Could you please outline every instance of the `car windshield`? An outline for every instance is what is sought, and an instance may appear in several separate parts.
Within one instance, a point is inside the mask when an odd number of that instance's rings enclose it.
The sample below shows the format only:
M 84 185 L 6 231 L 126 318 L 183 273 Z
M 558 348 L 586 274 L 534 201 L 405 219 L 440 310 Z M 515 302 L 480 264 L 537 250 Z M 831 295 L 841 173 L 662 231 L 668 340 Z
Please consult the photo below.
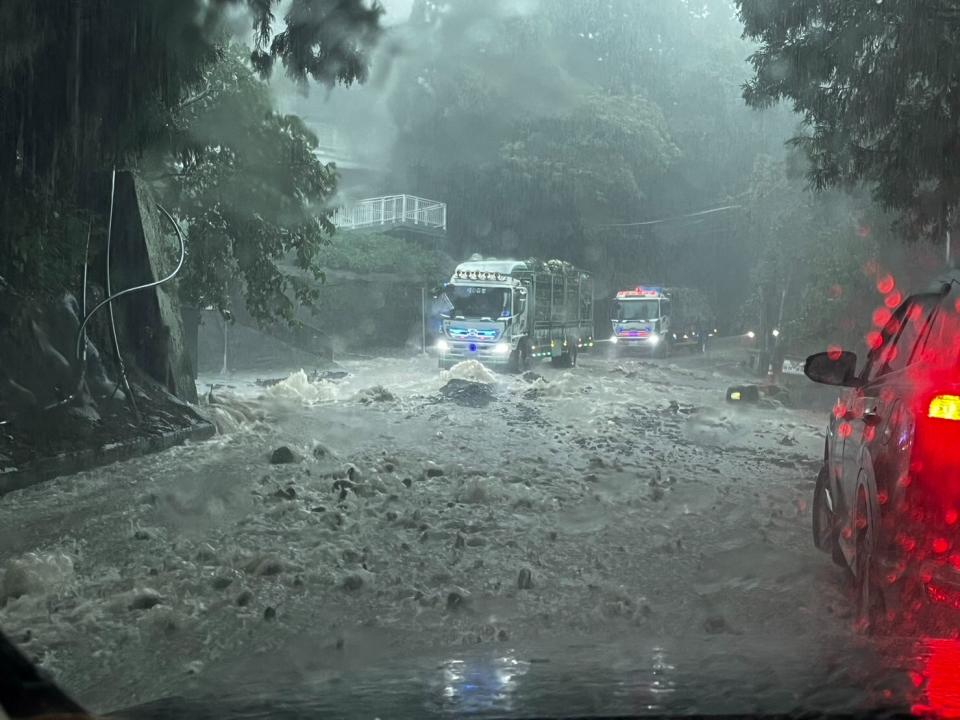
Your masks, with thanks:
M 960 0 L 0 0 L 0 718 L 78 714 L 77 705 L 100 717 L 475 718 L 730 715 L 960 715 Z
M 657 320 L 660 316 L 660 304 L 659 300 L 642 299 L 636 300 L 618 300 L 613 303 L 613 317 L 618 320 L 628 321 L 635 320 Z
M 457 285 L 447 289 L 447 295 L 453 305 L 449 312 L 452 316 L 468 318 L 487 318 L 494 319 L 504 316 L 509 315 L 511 292 L 509 288 L 463 285 Z

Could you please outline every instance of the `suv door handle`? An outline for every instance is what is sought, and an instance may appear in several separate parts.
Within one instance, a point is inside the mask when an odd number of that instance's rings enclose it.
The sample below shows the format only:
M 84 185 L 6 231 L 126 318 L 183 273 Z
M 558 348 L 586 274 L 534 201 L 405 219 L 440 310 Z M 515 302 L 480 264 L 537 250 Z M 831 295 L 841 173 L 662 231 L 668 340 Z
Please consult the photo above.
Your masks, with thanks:
M 868 410 L 864 412 L 862 419 L 864 423 L 867 427 L 875 427 L 882 423 L 882 417 L 878 414 L 876 410 Z

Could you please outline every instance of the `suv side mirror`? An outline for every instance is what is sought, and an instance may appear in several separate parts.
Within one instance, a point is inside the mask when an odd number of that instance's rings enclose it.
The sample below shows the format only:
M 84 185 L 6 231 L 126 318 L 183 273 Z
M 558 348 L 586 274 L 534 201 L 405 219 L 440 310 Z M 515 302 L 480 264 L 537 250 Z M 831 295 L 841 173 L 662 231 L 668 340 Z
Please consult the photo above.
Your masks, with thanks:
M 815 382 L 830 385 L 848 387 L 858 387 L 860 382 L 856 375 L 857 355 L 849 351 L 841 351 L 839 355 L 835 352 L 822 352 L 810 356 L 805 360 L 804 373 L 807 377 Z

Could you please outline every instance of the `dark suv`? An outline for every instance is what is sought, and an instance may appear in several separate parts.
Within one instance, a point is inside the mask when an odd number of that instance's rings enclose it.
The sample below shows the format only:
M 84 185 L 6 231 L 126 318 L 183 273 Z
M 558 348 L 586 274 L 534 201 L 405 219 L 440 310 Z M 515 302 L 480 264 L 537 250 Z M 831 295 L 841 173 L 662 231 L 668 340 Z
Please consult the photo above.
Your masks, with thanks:
M 867 337 L 871 349 L 859 373 L 856 354 L 838 348 L 808 357 L 804 373 L 814 381 L 848 388 L 835 405 L 826 435 L 823 465 L 816 482 L 813 505 L 814 543 L 853 573 L 858 623 L 869 630 L 896 621 L 902 629 L 944 614 L 928 611 L 943 606 L 960 609 L 960 363 L 960 286 L 953 280 L 937 284 L 932 291 L 910 296 L 891 312 L 880 310 L 874 318 L 883 328 Z

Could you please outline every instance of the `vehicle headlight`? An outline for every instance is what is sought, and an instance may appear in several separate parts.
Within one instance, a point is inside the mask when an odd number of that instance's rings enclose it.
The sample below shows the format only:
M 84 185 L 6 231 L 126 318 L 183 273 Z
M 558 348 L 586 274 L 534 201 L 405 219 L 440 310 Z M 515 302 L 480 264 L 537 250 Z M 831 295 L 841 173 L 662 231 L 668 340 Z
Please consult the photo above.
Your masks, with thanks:
M 757 336 L 756 335 L 754 331 L 751 330 L 746 333 L 746 335 L 749 339 L 753 339 Z
M 449 347 L 448 342 L 444 339 L 438 339 L 435 345 L 435 349 L 439 352 L 444 353 L 448 351 Z
M 511 344 L 507 342 L 499 342 L 494 347 L 494 352 L 502 355 L 511 353 Z
M 657 345 L 660 341 L 660 336 L 655 333 L 651 333 L 648 340 L 651 345 Z
M 616 344 L 618 341 L 618 337 L 615 335 L 614 335 L 610 337 L 610 341 L 611 343 Z

